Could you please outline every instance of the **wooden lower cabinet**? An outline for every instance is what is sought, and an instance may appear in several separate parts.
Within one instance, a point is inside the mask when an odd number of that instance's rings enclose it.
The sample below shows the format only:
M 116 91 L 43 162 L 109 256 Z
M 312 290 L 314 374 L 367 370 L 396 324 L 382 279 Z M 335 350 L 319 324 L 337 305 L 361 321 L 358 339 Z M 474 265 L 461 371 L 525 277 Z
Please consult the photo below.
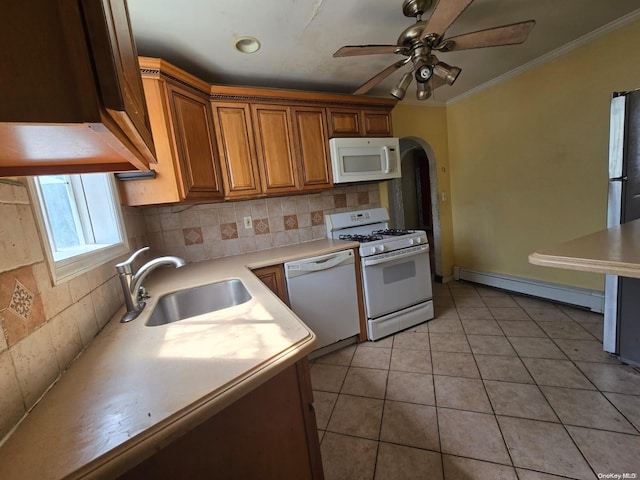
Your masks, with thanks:
M 286 304 L 289 305 L 288 291 L 286 286 L 286 282 L 283 263 L 276 265 L 264 267 L 252 270 L 255 275 L 273 292 Z
M 249 479 L 274 480 L 292 479 L 299 480 L 323 478 L 323 474 L 311 386 L 308 361 L 304 358 L 275 376 L 225 409 L 153 455 L 119 478 L 126 480 L 137 480 L 146 478 L 174 480 L 180 478 L 245 480 Z

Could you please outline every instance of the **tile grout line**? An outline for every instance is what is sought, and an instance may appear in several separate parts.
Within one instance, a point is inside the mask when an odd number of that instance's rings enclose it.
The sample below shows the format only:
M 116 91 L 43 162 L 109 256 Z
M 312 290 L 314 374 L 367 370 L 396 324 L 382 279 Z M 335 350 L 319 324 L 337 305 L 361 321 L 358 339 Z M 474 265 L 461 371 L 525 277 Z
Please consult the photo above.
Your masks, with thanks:
M 443 480 L 446 480 L 446 477 L 444 463 L 444 457 L 442 441 L 440 429 L 439 417 L 438 412 L 438 405 L 437 394 L 435 386 L 435 372 L 433 360 L 433 351 L 431 343 L 432 338 L 431 335 L 430 326 L 427 326 L 429 347 L 429 355 L 431 366 L 431 378 L 434 397 L 435 408 L 436 426 L 438 436 L 438 440 L 440 453 L 440 460 L 442 476 Z
M 535 386 L 550 409 L 559 421 L 539 420 L 534 418 L 518 417 L 510 415 L 499 415 L 506 418 L 521 419 L 556 425 L 561 424 L 565 433 L 572 441 L 567 445 L 574 445 L 591 471 L 595 473 L 595 468 L 588 460 L 567 427 L 576 427 L 589 430 L 627 435 L 633 438 L 639 436 L 634 433 L 622 432 L 601 428 L 582 425 L 575 425 L 563 422 L 550 402 L 546 394 L 542 391 L 541 386 L 533 376 L 523 360 L 527 358 L 558 361 L 563 363 L 568 362 L 582 374 L 594 389 L 567 387 L 560 385 L 543 385 L 553 388 L 566 388 L 577 391 L 596 392 L 605 397 L 608 404 L 614 407 L 614 411 L 620 414 L 632 427 L 636 431 L 640 432 L 639 427 L 629 420 L 604 393 L 613 393 L 633 397 L 640 397 L 640 395 L 618 392 L 611 392 L 599 389 L 577 364 L 577 362 L 592 363 L 598 365 L 617 365 L 612 363 L 590 359 L 582 360 L 571 358 L 557 341 L 565 338 L 554 338 L 540 325 L 546 322 L 556 323 L 561 322 L 571 322 L 580 325 L 581 329 L 588 333 L 591 338 L 583 340 L 590 341 L 600 341 L 597 337 L 583 326 L 568 313 L 563 310 L 559 309 L 563 314 L 567 316 L 568 320 L 537 320 L 519 303 L 514 299 L 519 308 L 523 311 L 527 318 L 543 331 L 544 337 L 533 337 L 548 340 L 567 358 L 561 359 L 543 356 L 531 357 L 524 357 L 515 349 L 510 336 L 506 335 L 504 329 L 496 319 L 493 311 L 487 305 L 484 299 L 480 294 L 481 301 L 489 311 L 493 321 L 497 323 L 502 335 L 491 335 L 467 333 L 467 330 L 461 320 L 459 310 L 448 286 L 453 305 L 447 305 L 445 310 L 454 309 L 456 317 L 445 317 L 457 320 L 462 328 L 462 333 L 468 345 L 476 367 L 480 371 L 477 360 L 477 355 L 494 355 L 490 353 L 475 353 L 469 340 L 470 336 L 478 335 L 504 337 L 516 355 L 498 355 L 507 358 L 517 358 L 523 365 L 525 370 L 530 376 Z M 374 476 L 377 471 L 380 451 L 381 435 L 385 412 L 387 405 L 391 372 L 416 373 L 409 370 L 391 370 L 391 360 L 395 350 L 423 351 L 425 349 L 413 348 L 404 348 L 396 345 L 396 337 L 392 336 L 389 362 L 385 368 L 372 368 L 368 366 L 354 367 L 353 362 L 358 346 L 350 358 L 346 373 L 341 382 L 339 390 L 336 394 L 336 401 L 333 406 L 327 422 L 327 428 L 335 411 L 339 396 L 348 394 L 342 393 L 349 373 L 356 368 L 363 368 L 373 370 L 386 370 L 386 378 L 384 386 L 384 392 L 383 405 L 380 422 L 378 427 L 374 468 L 373 472 Z M 431 376 L 436 414 L 436 425 L 440 450 L 440 460 L 442 472 L 444 478 L 444 456 L 438 414 L 439 409 L 446 409 L 482 413 L 487 413 L 461 408 L 438 407 L 438 397 L 435 387 L 436 374 L 434 373 L 433 357 L 434 353 L 440 351 L 434 349 L 432 344 L 434 340 L 432 334 L 438 333 L 453 334 L 458 332 L 432 332 L 430 322 L 426 321 L 427 328 L 429 349 L 428 355 L 431 361 Z M 499 422 L 498 421 L 494 403 L 489 395 L 485 381 L 490 380 L 478 375 L 481 381 L 499 431 L 511 463 L 510 467 L 514 469 L 517 478 L 521 478 L 516 469 Z M 434 451 L 428 449 L 391 441 L 390 444 L 427 451 Z M 453 454 L 449 454 L 455 457 L 465 458 L 505 466 L 501 463 Z M 355 438 L 371 440 L 370 438 L 327 430 L 326 431 Z M 439 376 L 457 378 L 478 378 L 476 377 L 466 377 L 458 375 L 437 374 Z M 531 385 L 533 384 L 501 380 L 492 380 L 503 383 L 513 383 L 523 385 Z M 425 406 L 429 404 L 403 401 L 405 403 Z M 348 395 L 352 396 L 373 399 L 374 397 L 362 395 Z M 533 468 L 517 467 L 532 471 L 540 471 Z M 582 340 L 582 339 L 567 338 L 566 340 Z M 556 309 L 554 302 L 548 302 Z M 467 352 L 447 352 L 445 353 L 467 353 Z M 561 478 L 571 478 L 562 475 Z M 639 371 L 635 367 L 634 372 Z
M 543 397 L 553 412 L 560 421 L 560 425 L 562 425 L 563 430 L 576 448 L 587 465 L 597 477 L 597 473 L 586 457 L 584 453 L 577 444 L 575 440 L 566 427 L 561 418 L 551 404 L 538 383 L 538 382 L 527 366 L 526 363 L 521 361 L 522 363 L 543 396 Z M 550 335 L 539 324 L 539 322 L 534 319 L 524 307 L 522 307 L 525 312 L 531 319 L 545 334 L 558 349 L 559 347 Z M 598 391 L 597 387 L 580 371 L 580 372 L 596 389 Z M 577 367 L 572 361 L 571 363 L 577 368 Z
M 494 420 L 499 432 L 505 449 L 516 477 L 519 478 L 511 453 L 511 451 L 506 441 L 501 427 L 497 417 L 493 403 L 489 394 L 483 377 L 471 345 L 468 338 L 468 335 L 465 329 L 465 335 L 466 339 L 469 344 L 472 353 L 472 357 L 477 368 L 482 386 L 492 411 Z M 496 320 L 494 315 L 481 297 L 480 296 L 482 302 L 488 310 L 494 321 L 507 339 L 509 341 L 501 326 Z M 513 349 L 511 342 L 509 343 Z M 464 329 L 464 323 L 463 325 L 463 331 Z

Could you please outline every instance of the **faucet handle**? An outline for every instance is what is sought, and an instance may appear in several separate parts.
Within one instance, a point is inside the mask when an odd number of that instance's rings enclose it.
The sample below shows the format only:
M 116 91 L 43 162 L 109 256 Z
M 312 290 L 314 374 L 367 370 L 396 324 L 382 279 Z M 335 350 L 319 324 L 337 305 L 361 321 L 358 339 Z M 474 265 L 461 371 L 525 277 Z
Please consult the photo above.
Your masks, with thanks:
M 126 261 L 119 263 L 115 265 L 116 270 L 120 273 L 131 274 L 132 270 L 131 265 L 139 255 L 149 250 L 151 247 L 146 246 L 141 248 L 132 254 Z

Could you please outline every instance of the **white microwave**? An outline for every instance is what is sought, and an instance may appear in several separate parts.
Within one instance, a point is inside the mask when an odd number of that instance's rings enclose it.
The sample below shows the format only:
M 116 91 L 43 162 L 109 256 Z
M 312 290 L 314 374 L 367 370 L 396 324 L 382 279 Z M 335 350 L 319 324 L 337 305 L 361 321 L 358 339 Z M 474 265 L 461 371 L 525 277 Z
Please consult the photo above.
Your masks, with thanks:
M 329 141 L 330 147 L 333 177 L 334 184 L 342 183 L 384 180 L 401 177 L 399 138 L 334 138 Z

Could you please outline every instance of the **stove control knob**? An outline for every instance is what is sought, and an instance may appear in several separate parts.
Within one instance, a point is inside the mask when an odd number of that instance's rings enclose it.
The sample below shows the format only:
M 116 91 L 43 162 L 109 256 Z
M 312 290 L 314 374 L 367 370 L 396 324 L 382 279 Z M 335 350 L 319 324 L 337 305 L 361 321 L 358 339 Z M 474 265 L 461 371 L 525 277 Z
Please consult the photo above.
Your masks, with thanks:
M 385 246 L 383 245 L 379 245 L 378 247 L 378 251 L 381 252 L 383 252 L 385 250 Z
M 409 239 L 409 245 L 413 245 L 417 242 L 416 241 L 415 239 Z
M 417 244 L 421 244 L 422 243 L 422 239 L 421 237 L 417 237 L 419 238 L 415 238 L 417 239 L 415 240 Z
M 371 253 L 374 254 L 376 253 L 376 247 L 374 246 L 372 247 L 371 248 Z

